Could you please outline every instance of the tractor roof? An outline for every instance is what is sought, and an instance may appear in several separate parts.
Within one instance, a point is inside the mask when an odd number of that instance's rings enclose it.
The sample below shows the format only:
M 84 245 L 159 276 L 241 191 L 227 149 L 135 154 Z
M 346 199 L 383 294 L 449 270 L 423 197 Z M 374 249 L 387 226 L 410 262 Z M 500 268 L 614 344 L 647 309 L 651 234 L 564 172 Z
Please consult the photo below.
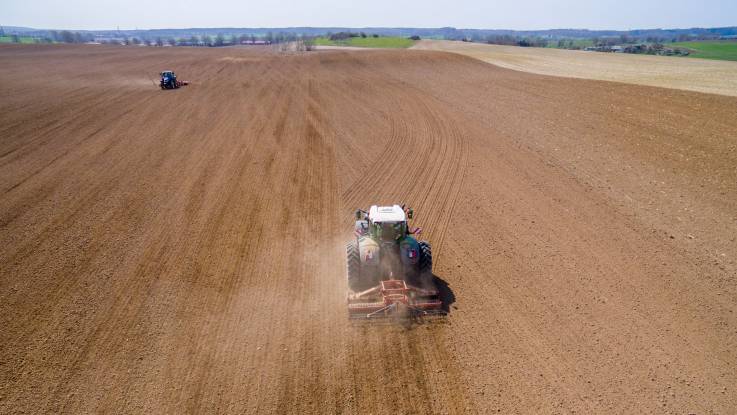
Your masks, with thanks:
M 375 222 L 401 222 L 406 221 L 406 216 L 404 211 L 401 206 L 397 205 L 389 206 L 380 206 L 372 205 L 369 210 L 369 219 Z

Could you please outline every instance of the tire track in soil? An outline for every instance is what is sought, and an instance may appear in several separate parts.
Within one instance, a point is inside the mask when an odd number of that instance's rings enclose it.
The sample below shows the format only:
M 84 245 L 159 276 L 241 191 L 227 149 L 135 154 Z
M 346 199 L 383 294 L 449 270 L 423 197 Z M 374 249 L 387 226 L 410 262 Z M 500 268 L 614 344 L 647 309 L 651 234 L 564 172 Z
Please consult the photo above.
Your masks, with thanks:
M 350 218 L 355 208 L 366 207 L 372 203 L 407 203 L 417 211 L 417 223 L 424 227 L 424 237 L 433 242 L 435 253 L 442 254 L 442 242 L 452 207 L 460 189 L 467 158 L 465 144 L 459 127 L 432 98 L 418 90 L 414 90 L 388 77 L 380 85 L 379 89 L 393 93 L 381 95 L 380 102 L 388 112 L 390 126 L 388 139 L 383 143 L 385 148 L 373 159 L 366 160 L 367 169 L 342 191 L 343 216 Z M 358 376 L 352 379 L 354 384 L 363 386 L 354 389 L 360 412 L 385 412 L 395 410 L 408 413 L 458 412 L 472 412 L 464 390 L 451 383 L 437 382 L 438 378 L 459 376 L 455 364 L 444 343 L 443 326 L 426 326 L 409 330 L 399 327 L 355 327 L 347 335 L 354 338 L 349 347 L 349 357 Z M 358 101 L 342 105 L 348 107 L 368 107 L 373 98 L 364 93 Z M 384 399 L 376 401 L 369 398 L 378 392 Z
M 460 187 L 467 162 L 467 148 L 459 127 L 438 108 L 439 104 L 427 95 L 413 91 L 408 96 L 392 97 L 393 101 L 388 106 L 394 110 L 394 116 L 391 120 L 391 134 L 382 153 L 368 163 L 370 168 L 356 180 L 348 185 L 342 196 L 343 205 L 350 210 L 374 203 L 405 203 L 415 208 L 418 215 L 417 223 L 422 224 L 425 238 L 433 242 L 437 252 L 441 252 L 443 237 Z M 395 85 L 390 85 L 390 90 L 405 92 L 408 88 L 401 89 Z M 408 125 L 406 120 L 413 120 L 416 124 Z

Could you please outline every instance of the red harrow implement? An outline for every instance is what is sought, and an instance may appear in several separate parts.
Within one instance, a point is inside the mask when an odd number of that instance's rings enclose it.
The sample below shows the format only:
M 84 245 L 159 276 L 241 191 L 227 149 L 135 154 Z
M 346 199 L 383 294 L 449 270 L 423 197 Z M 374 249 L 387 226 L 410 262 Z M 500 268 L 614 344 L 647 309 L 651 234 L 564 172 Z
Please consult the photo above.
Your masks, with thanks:
M 350 294 L 348 298 L 348 305 L 349 317 L 355 319 L 368 319 L 394 317 L 417 317 L 439 315 L 444 315 L 446 311 L 442 310 L 442 302 L 436 289 L 423 289 L 409 285 L 403 280 L 382 280 L 379 285 L 358 293 Z

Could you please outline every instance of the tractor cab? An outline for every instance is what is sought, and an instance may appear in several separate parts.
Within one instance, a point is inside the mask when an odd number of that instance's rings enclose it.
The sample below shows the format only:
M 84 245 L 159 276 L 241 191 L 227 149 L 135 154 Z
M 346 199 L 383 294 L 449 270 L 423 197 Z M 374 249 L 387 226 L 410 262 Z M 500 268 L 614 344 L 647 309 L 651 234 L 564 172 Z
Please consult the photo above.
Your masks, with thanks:
M 407 219 L 412 219 L 413 213 L 412 209 L 405 210 L 402 206 L 397 205 L 389 206 L 380 206 L 372 205 L 368 212 L 360 210 L 356 212 L 356 233 L 359 235 L 369 235 L 372 239 L 382 242 L 396 242 L 415 232 L 409 230 Z
M 385 242 L 393 242 L 401 239 L 407 235 L 407 221 L 405 211 L 399 205 L 387 206 L 374 206 L 370 208 L 368 215 L 369 225 L 369 233 L 375 240 Z

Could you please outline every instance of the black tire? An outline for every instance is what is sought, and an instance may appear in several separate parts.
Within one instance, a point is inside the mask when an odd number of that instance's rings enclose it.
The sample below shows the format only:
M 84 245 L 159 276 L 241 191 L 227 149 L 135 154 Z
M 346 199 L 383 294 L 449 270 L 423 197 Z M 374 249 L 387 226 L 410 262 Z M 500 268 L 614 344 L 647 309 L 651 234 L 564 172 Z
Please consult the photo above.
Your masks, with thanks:
M 360 274 L 361 268 L 359 251 L 356 242 L 351 242 L 346 247 L 346 259 L 347 273 L 348 287 L 352 290 L 356 291 L 359 287 L 360 281 Z
M 425 241 L 419 241 L 420 256 L 418 266 L 418 272 L 420 281 L 424 284 L 432 282 L 433 275 L 432 270 L 432 254 L 431 247 L 429 243 Z

